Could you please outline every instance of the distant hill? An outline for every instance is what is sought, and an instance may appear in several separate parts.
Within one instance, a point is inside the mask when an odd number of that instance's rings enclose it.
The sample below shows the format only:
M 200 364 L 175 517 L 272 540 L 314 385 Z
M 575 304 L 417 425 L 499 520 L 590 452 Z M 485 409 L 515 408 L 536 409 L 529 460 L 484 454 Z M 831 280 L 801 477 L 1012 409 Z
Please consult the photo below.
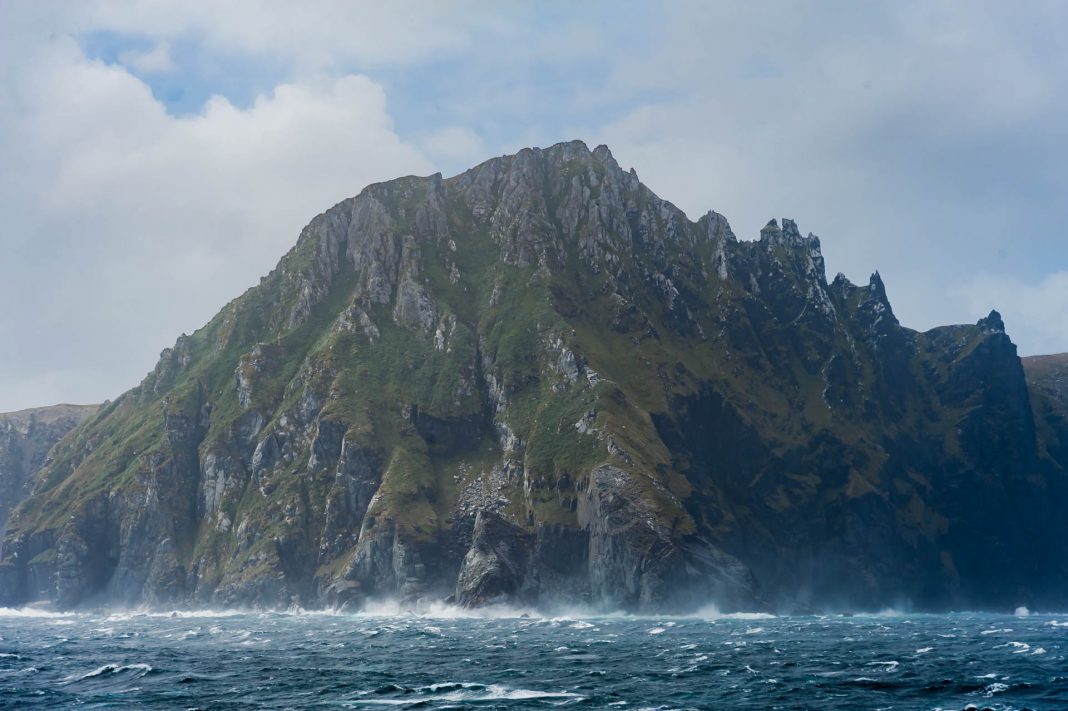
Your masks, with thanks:
M 62 405 L 23 410 L 11 413 L 0 413 L 0 533 L 5 529 L 9 514 L 16 505 L 29 496 L 32 486 L 32 476 L 45 464 L 48 452 L 66 434 L 98 409 L 97 405 Z

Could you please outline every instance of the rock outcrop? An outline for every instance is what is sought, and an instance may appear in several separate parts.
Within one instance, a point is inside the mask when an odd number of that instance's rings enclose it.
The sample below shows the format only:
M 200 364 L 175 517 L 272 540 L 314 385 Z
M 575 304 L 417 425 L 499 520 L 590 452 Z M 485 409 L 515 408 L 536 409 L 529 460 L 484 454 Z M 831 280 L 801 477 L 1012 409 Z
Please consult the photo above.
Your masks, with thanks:
M 91 603 L 179 605 L 360 605 L 370 597 L 454 599 L 463 604 L 564 602 L 636 609 L 676 609 L 701 605 L 789 610 L 910 604 L 918 608 L 1043 606 L 1068 603 L 1067 428 L 1032 390 L 999 315 L 920 333 L 899 324 L 879 274 L 858 286 L 840 274 L 828 283 L 819 240 L 789 220 L 770 221 L 755 241 L 739 240 L 716 212 L 693 221 L 620 168 L 607 148 L 573 142 L 492 159 L 456 177 L 409 177 L 371 186 L 312 220 L 274 271 L 194 334 L 181 337 L 140 385 L 115 400 L 61 443 L 10 521 L 0 554 L 0 604 L 48 598 L 65 607 Z
M 7 520 L 12 510 L 30 495 L 34 476 L 48 461 L 48 454 L 54 445 L 72 429 L 94 413 L 99 406 L 93 405 L 80 406 L 63 404 L 49 407 L 36 408 L 0 414 L 0 535 L 5 529 Z

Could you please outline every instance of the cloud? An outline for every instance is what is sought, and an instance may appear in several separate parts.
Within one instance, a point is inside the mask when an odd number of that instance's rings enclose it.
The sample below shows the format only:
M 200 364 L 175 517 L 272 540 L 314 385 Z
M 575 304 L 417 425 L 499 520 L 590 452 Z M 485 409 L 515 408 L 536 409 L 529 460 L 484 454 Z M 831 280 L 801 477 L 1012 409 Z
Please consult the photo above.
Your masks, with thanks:
M 170 45 L 166 42 L 158 42 L 154 48 L 146 51 L 131 50 L 121 53 L 119 57 L 121 63 L 132 68 L 142 74 L 149 74 L 174 71 L 175 66 L 171 58 Z
M 487 158 L 484 143 L 480 136 L 469 129 L 459 126 L 448 126 L 425 135 L 420 141 L 421 147 L 431 156 L 439 162 L 458 166 L 457 170 L 463 170 Z
M 258 55 L 293 64 L 306 71 L 342 67 L 351 61 L 372 63 L 407 62 L 465 45 L 470 35 L 466 27 L 477 23 L 479 3 L 463 0 L 445 3 L 428 0 L 400 0 L 388 3 L 305 0 L 299 3 L 286 0 L 231 0 L 224 4 L 168 0 L 134 3 L 111 0 L 86 0 L 74 4 L 55 0 L 41 0 L 39 10 L 17 9 L 20 16 L 33 15 L 34 24 L 66 33 L 88 32 L 103 28 L 110 32 L 159 39 L 164 38 L 195 37 L 210 50 Z
M 114 396 L 135 383 L 179 332 L 197 329 L 226 302 L 271 269 L 312 216 L 370 183 L 403 174 L 434 172 L 433 164 L 395 133 L 382 86 L 362 75 L 346 75 L 315 82 L 280 85 L 243 110 L 216 96 L 197 115 L 171 117 L 144 84 L 123 68 L 86 59 L 73 41 L 59 39 L 38 50 L 29 71 L 16 75 L 0 96 L 0 147 L 8 167 L 0 181 L 0 207 L 5 215 L 4 259 L 0 264 L 0 300 L 14 307 L 0 311 L 0 410 L 64 400 L 87 401 Z

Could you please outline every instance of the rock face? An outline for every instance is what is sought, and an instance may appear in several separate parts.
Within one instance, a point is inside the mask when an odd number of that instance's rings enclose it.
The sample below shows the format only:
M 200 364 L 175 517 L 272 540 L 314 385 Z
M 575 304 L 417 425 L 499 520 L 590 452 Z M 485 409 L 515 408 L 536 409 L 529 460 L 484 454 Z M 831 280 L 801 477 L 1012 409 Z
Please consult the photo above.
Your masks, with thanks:
M 898 324 L 879 274 L 860 286 L 839 275 L 828 283 L 819 241 L 788 220 L 769 222 L 756 241 L 740 241 L 716 212 L 693 222 L 618 166 L 607 148 L 572 142 L 493 159 L 451 179 L 409 177 L 371 186 L 313 219 L 275 270 L 190 337 L 183 335 L 139 386 L 117 399 L 61 443 L 9 524 L 0 559 L 0 603 L 49 598 L 66 607 L 90 603 L 181 605 L 358 605 L 372 597 L 456 599 L 460 604 L 563 602 L 642 610 L 693 607 L 799 609 L 912 605 L 919 608 L 1040 606 L 1068 602 L 1067 430 L 1029 391 L 1020 360 L 996 312 L 975 324 L 915 332 Z
M 1068 463 L 1068 353 L 1062 354 L 1026 357 L 1022 359 L 1025 375 L 1031 391 L 1036 420 L 1040 428 L 1039 435 L 1040 445 L 1051 458 L 1063 463 Z
M 10 512 L 31 494 L 33 475 L 46 464 L 48 453 L 57 442 L 76 426 L 95 412 L 99 406 L 93 405 L 82 406 L 65 404 L 0 414 L 0 535 L 4 531 Z

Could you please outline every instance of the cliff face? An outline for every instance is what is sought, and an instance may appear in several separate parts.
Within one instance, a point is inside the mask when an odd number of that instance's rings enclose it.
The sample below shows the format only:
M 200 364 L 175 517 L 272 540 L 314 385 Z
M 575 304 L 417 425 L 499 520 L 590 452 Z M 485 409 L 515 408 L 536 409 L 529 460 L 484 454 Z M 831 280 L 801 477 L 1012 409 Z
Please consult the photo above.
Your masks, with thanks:
M 619 167 L 607 149 L 573 142 L 494 159 L 456 177 L 404 178 L 372 186 L 315 218 L 274 271 L 193 335 L 181 337 L 144 381 L 66 439 L 9 525 L 0 562 L 0 598 L 6 605 L 46 597 L 65 607 L 101 600 L 122 604 L 359 604 L 370 596 L 452 597 L 462 604 L 559 601 L 639 608 L 683 607 L 713 602 L 723 607 L 1035 606 L 1068 600 L 1065 460 L 1048 446 L 1056 427 L 1035 413 L 1020 360 L 996 312 L 976 324 L 917 333 L 898 324 L 878 273 L 860 287 L 840 275 L 828 283 L 818 240 L 787 220 L 767 224 L 756 242 L 739 241 L 718 213 L 692 222 Z
M 4 531 L 10 512 L 31 494 L 33 475 L 45 465 L 48 453 L 57 442 L 77 425 L 96 411 L 97 406 L 57 405 L 49 407 L 38 408 L 0 414 L 0 535 Z
M 1068 470 L 1068 353 L 1061 354 L 1025 357 L 1022 361 L 1027 381 L 1032 394 L 1032 401 L 1039 430 L 1040 448 L 1051 458 L 1060 463 L 1061 467 Z

